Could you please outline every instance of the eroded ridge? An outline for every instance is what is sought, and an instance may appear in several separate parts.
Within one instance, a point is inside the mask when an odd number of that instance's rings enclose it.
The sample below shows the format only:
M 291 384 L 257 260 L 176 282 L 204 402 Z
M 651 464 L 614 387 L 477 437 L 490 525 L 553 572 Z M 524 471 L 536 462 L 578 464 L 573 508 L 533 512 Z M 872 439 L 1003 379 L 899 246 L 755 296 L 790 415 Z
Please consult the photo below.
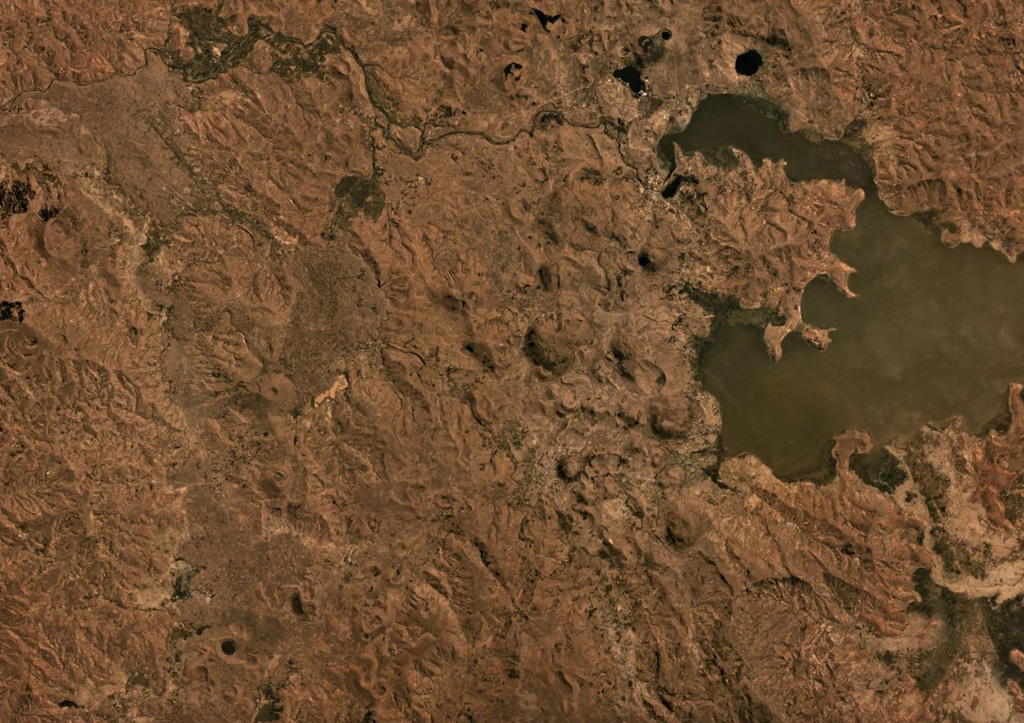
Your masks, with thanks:
M 488 721 L 1010 721 L 1022 711 L 1021 488 L 1013 479 L 1016 430 L 999 420 L 993 442 L 963 426 L 927 427 L 869 454 L 863 433 L 840 434 L 815 482 L 786 482 L 755 457 L 723 454 L 721 407 L 700 381 L 700 350 L 720 318 L 747 319 L 755 357 L 781 369 L 809 347 L 792 333 L 777 365 L 765 354 L 763 327 L 797 319 L 787 303 L 812 269 L 833 276 L 805 293 L 832 293 L 844 274 L 814 228 L 845 226 L 866 166 L 839 143 L 818 167 L 744 148 L 753 165 L 726 152 L 668 178 L 653 149 L 668 131 L 707 113 L 697 100 L 731 94 L 774 98 L 790 111 L 788 126 L 872 142 L 881 187 L 918 207 L 955 196 L 976 227 L 1020 164 L 1014 96 L 1019 10 L 1005 3 L 726 2 L 489 4 L 232 0 L 172 4 L 142 0 L 0 2 L 0 686 L 0 720 L 158 723 Z M 843 328 L 805 308 L 806 325 Z M 949 117 L 953 88 L 971 112 Z M 793 183 L 826 165 L 825 182 Z

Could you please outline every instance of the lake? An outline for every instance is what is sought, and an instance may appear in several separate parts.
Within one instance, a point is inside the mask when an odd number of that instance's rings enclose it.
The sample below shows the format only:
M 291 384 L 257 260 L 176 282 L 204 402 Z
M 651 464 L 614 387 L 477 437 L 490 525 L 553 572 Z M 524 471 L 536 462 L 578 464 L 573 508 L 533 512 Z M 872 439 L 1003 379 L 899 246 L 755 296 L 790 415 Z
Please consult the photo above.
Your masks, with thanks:
M 669 159 L 672 143 L 687 152 L 703 152 L 711 161 L 728 162 L 721 151 L 731 145 L 755 159 L 786 159 L 786 174 L 793 180 L 836 179 L 865 190 L 867 196 L 858 209 L 856 228 L 833 235 L 832 251 L 857 270 L 849 284 L 858 297 L 848 299 L 823 278 L 812 281 L 803 295 L 803 315 L 807 323 L 833 329 L 831 346 L 821 352 L 793 334 L 783 342 L 783 357 L 777 362 L 770 359 L 759 328 L 718 324 L 702 356 L 702 380 L 720 403 L 723 418 L 722 443 L 725 454 L 754 453 L 784 479 L 810 475 L 822 468 L 832 437 L 851 426 L 867 431 L 877 447 L 924 424 L 942 422 L 958 414 L 977 432 L 1002 411 L 1009 382 L 1024 381 L 1024 269 L 993 250 L 963 246 L 950 249 L 918 219 L 893 216 L 876 194 L 869 164 L 851 148 L 839 142 L 816 143 L 784 130 L 781 117 L 771 109 L 734 96 L 714 96 L 702 102 L 684 132 L 665 137 L 658 148 Z

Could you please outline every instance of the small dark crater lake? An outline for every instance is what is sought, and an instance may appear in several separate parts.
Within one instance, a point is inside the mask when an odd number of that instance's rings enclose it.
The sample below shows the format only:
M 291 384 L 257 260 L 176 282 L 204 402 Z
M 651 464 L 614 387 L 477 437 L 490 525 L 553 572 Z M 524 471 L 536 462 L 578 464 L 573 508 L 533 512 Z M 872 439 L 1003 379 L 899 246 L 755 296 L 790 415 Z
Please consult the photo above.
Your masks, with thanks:
M 857 270 L 849 284 L 858 297 L 846 298 L 827 279 L 815 279 L 802 296 L 804 320 L 823 328 L 833 328 L 831 346 L 820 352 L 793 334 L 783 342 L 783 359 L 775 363 L 768 355 L 760 329 L 743 325 L 717 325 L 702 358 L 702 380 L 720 403 L 723 420 L 722 443 L 725 454 L 754 453 L 784 479 L 810 475 L 822 468 L 832 437 L 852 426 L 870 433 L 876 449 L 897 436 L 912 433 L 921 425 L 961 416 L 971 431 L 978 432 L 1002 411 L 1009 382 L 1024 381 L 1024 266 L 1013 264 L 996 251 L 965 246 L 950 248 L 916 218 L 893 216 L 876 194 L 869 165 L 854 150 L 839 142 L 816 143 L 783 130 L 781 118 L 736 96 L 714 96 L 702 102 L 684 132 L 664 137 L 659 150 L 668 159 L 674 143 L 684 152 L 701 152 L 712 161 L 727 162 L 722 150 L 732 146 L 758 161 L 786 159 L 786 173 L 792 180 L 837 179 L 865 190 L 867 196 L 858 209 L 856 228 L 833 235 L 832 250 Z

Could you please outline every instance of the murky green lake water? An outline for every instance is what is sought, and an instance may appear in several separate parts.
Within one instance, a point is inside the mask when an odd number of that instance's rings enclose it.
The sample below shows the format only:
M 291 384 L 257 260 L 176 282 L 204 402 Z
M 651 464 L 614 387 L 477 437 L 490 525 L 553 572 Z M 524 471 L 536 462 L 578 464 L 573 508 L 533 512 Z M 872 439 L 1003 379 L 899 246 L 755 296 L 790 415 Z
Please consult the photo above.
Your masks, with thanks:
M 785 340 L 780 362 L 770 360 L 759 329 L 751 326 L 720 326 L 711 339 L 701 365 L 704 383 L 720 402 L 723 418 L 722 442 L 726 453 L 752 452 L 785 478 L 809 474 L 820 468 L 833 435 L 853 426 L 867 431 L 878 446 L 927 422 L 939 423 L 959 414 L 976 432 L 1000 412 L 1009 382 L 1024 381 L 1024 267 L 1009 262 L 995 251 L 961 247 L 949 249 L 918 220 L 893 216 L 875 194 L 869 166 L 853 150 L 839 143 L 816 144 L 781 130 L 780 123 L 739 98 L 718 95 L 703 102 L 685 132 L 663 140 L 663 151 L 674 141 L 685 151 L 702 151 L 711 158 L 723 147 L 734 146 L 758 160 L 786 158 L 788 175 L 795 180 L 833 178 L 865 189 L 868 195 L 859 208 L 856 228 L 833 236 L 833 251 L 858 270 L 850 284 L 858 298 L 846 298 L 825 279 L 814 280 L 803 296 L 804 319 L 817 326 L 834 329 L 830 348 L 819 352 L 794 335 Z

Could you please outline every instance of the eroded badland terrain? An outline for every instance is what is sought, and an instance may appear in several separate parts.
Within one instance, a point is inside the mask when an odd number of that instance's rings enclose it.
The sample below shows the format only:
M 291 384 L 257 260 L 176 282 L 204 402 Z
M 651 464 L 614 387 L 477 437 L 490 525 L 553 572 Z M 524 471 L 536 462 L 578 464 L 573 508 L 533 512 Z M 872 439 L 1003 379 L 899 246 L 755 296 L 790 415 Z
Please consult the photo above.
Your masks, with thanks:
M 841 433 L 820 473 L 783 481 L 760 458 L 723 449 L 721 405 L 701 381 L 701 358 L 721 324 L 752 323 L 779 364 L 784 337 L 826 347 L 829 332 L 802 318 L 801 292 L 817 276 L 847 290 L 854 269 L 830 248 L 832 233 L 853 227 L 866 193 L 900 216 L 916 215 L 948 245 L 969 244 L 1014 260 L 1024 248 L 1024 6 L 1014 0 L 897 0 L 473 2 L 360 0 L 10 0 L 0 13 L 0 721 L 250 722 L 645 721 L 1024 721 L 1024 403 L 1019 385 L 1006 388 L 985 429 L 942 419 L 890 440 Z M 871 167 L 869 183 L 795 179 L 781 160 L 657 150 L 686 126 L 703 98 L 724 94 L 746 97 L 805 140 L 843 142 Z

